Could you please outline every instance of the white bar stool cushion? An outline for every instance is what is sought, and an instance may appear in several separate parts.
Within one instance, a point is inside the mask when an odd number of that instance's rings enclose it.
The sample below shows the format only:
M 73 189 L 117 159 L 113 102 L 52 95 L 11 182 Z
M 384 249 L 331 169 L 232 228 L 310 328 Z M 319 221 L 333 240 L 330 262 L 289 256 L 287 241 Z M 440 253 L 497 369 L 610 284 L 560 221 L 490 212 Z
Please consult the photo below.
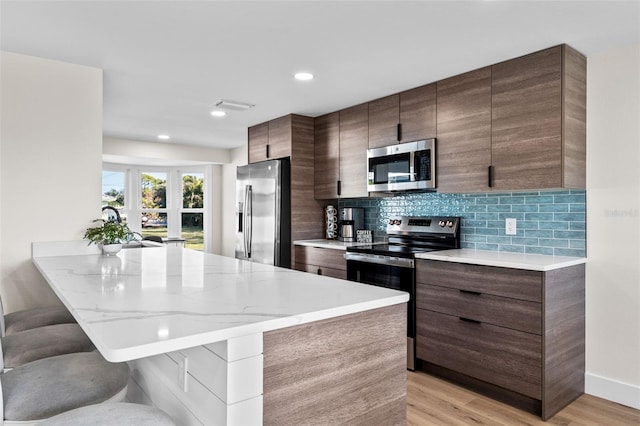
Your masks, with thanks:
M 106 401 L 119 394 L 124 398 L 129 376 L 129 369 L 126 363 L 109 363 L 97 352 L 88 352 L 62 355 L 32 362 L 16 368 L 1 375 L 0 379 L 2 388 L 4 405 L 4 419 L 8 421 L 22 421 L 44 419 L 77 408 Z
M 154 407 L 146 405 L 127 403 L 105 403 L 103 404 L 93 405 L 80 408 L 61 414 L 55 416 L 39 424 L 51 426 L 83 426 L 87 425 L 96 426 L 175 426 L 176 424 L 162 411 Z
M 54 307 L 46 307 L 29 309 L 11 313 L 4 316 L 5 326 L 5 335 L 10 335 L 19 332 L 49 325 L 60 324 L 75 323 L 75 320 L 69 311 L 63 306 L 56 306 Z
M 1 338 L 1 343 L 5 368 L 15 368 L 32 361 L 59 355 L 80 352 L 90 352 L 96 348 L 78 324 L 57 324 L 24 331 Z

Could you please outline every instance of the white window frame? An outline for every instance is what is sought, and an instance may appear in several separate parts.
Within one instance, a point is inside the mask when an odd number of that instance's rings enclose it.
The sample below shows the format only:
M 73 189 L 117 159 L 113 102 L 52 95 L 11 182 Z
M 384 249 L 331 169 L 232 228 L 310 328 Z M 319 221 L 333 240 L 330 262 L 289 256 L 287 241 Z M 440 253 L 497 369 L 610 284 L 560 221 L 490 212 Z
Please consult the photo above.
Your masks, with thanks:
M 203 213 L 203 221 L 204 252 L 210 251 L 212 238 L 211 224 L 213 197 L 211 193 L 213 175 L 211 167 L 206 165 L 200 166 L 151 166 L 129 165 L 110 163 L 103 163 L 102 171 L 125 172 L 125 203 L 124 212 L 127 216 L 128 224 L 132 231 L 142 233 L 141 218 L 143 211 L 167 212 L 167 236 L 176 238 L 181 236 L 181 229 L 182 213 Z M 167 174 L 167 186 L 166 190 L 167 200 L 166 209 L 142 209 L 142 195 L 141 174 L 146 173 L 163 173 Z M 199 173 L 204 175 L 203 193 L 204 197 L 204 209 L 193 209 L 183 208 L 182 201 L 182 174 Z

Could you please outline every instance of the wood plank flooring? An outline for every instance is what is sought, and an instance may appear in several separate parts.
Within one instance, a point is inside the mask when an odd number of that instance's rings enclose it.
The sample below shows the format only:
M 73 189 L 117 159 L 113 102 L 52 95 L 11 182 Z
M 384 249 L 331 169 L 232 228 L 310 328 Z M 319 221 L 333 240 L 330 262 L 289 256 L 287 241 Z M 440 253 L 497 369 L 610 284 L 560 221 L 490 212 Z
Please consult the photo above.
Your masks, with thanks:
M 583 395 L 563 410 L 546 422 L 535 416 L 421 372 L 408 372 L 407 413 L 407 424 L 416 426 L 431 425 L 475 425 L 507 426 L 518 425 L 558 425 L 575 426 L 579 425 L 592 426 L 598 425 L 615 426 L 640 426 L 640 411 L 589 395 Z

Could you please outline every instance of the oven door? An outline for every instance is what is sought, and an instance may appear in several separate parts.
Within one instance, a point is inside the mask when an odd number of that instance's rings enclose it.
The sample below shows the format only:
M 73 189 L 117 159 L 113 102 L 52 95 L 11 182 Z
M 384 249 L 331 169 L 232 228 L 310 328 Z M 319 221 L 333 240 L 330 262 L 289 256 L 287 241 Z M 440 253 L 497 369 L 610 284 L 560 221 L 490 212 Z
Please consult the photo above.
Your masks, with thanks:
M 410 259 L 346 252 L 345 257 L 347 264 L 347 279 L 353 281 L 402 291 L 409 292 L 410 298 L 407 307 L 407 369 L 415 370 L 415 338 L 416 334 L 415 311 L 415 275 L 414 260 Z

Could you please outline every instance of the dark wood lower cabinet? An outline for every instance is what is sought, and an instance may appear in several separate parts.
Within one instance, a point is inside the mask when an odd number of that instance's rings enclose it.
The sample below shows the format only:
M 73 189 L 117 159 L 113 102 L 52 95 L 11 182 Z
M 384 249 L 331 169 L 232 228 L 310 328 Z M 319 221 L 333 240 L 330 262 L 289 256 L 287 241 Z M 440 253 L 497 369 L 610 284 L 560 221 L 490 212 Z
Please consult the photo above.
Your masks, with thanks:
M 584 264 L 543 272 L 425 260 L 419 260 L 417 266 L 417 328 L 416 351 L 420 369 L 446 378 L 536 414 L 547 420 L 578 397 L 584 392 L 585 353 L 585 269 Z
M 429 336 L 424 339 L 418 339 L 416 351 L 418 358 L 474 377 L 533 398 L 541 399 L 541 356 L 542 351 L 541 336 L 522 332 L 481 322 L 475 322 L 459 317 L 418 309 L 417 316 L 418 331 L 419 336 Z
M 343 256 L 345 252 L 344 250 L 327 248 L 304 246 L 295 246 L 295 256 L 296 262 L 294 266 L 296 270 L 342 279 L 347 279 L 346 265 L 346 261 Z

